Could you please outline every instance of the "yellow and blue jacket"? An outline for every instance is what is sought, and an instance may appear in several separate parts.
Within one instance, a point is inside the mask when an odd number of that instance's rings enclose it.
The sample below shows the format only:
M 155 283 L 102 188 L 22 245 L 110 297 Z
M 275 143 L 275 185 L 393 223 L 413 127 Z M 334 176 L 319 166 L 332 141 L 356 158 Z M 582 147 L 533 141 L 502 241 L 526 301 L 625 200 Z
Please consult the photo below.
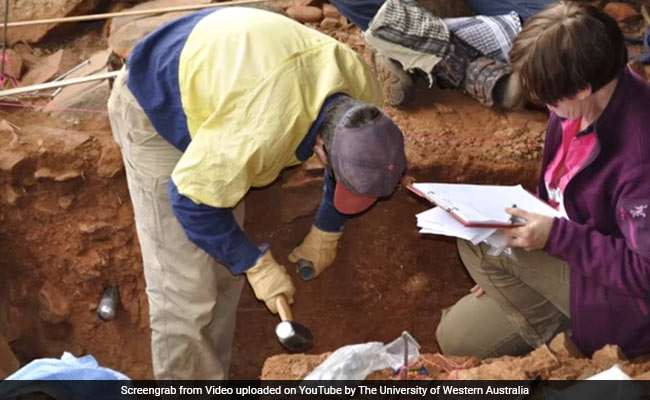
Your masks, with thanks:
M 245 195 L 250 188 L 268 185 L 276 179 L 283 168 L 298 164 L 311 156 L 312 146 L 327 105 L 338 96 L 345 95 L 380 106 L 381 90 L 370 69 L 353 50 L 327 36 L 280 15 L 256 9 L 232 7 L 197 12 L 167 23 L 137 43 L 128 61 L 129 75 L 127 84 L 159 134 L 183 153 L 171 176 L 169 191 L 172 208 L 189 238 L 237 274 L 254 265 L 263 251 L 249 240 L 235 222 L 231 210 Z M 327 185 L 333 185 L 332 177 L 326 177 L 325 195 L 315 221 L 329 230 L 340 230 L 346 217 L 335 212 L 328 195 Z

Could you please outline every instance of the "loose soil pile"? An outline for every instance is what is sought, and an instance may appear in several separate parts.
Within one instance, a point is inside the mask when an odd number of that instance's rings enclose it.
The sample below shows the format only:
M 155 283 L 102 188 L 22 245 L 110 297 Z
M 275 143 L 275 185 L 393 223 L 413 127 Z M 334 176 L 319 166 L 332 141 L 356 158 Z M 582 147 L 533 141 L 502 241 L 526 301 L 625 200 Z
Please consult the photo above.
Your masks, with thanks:
M 445 380 L 449 379 L 460 380 L 529 380 L 538 376 L 546 380 L 565 380 L 586 379 L 617 364 L 627 375 L 637 379 L 646 380 L 650 379 L 650 357 L 641 357 L 630 362 L 617 346 L 606 346 L 589 358 L 585 358 L 564 334 L 560 334 L 547 346 L 543 346 L 522 357 L 504 357 L 482 360 L 471 357 L 445 357 L 438 354 L 423 354 L 418 362 L 409 367 L 410 374 L 408 379 L 419 380 Z M 326 359 L 328 354 L 316 355 L 276 355 L 267 360 L 262 371 L 262 380 L 299 380 L 304 378 L 321 363 Z M 367 379 L 376 380 L 400 379 L 394 370 L 387 369 L 371 373 Z M 424 367 L 425 373 L 420 373 Z

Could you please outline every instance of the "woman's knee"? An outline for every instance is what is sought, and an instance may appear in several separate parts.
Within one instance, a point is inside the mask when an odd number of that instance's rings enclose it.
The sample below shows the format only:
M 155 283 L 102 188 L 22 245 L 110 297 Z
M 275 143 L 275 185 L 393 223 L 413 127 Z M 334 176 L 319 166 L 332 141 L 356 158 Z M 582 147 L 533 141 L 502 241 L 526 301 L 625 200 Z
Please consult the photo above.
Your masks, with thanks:
M 455 305 L 448 309 L 444 310 L 439 324 L 436 330 L 436 338 L 440 349 L 442 353 L 450 355 L 464 355 L 479 356 L 476 354 L 476 345 L 478 341 L 476 336 L 480 328 L 474 319 L 468 317 L 473 312 L 469 308 L 472 302 L 468 297 L 472 294 L 460 299 Z
M 436 337 L 441 353 L 445 354 L 456 355 L 462 354 L 464 351 L 462 344 L 463 341 L 458 339 L 458 327 L 446 318 L 447 313 L 443 313 L 441 320 L 436 330 Z
M 503 309 L 489 295 L 484 295 L 478 298 L 472 293 L 462 298 L 451 308 L 444 312 L 436 331 L 436 336 L 441 352 L 448 355 L 471 356 L 481 358 L 521 354 L 532 349 L 525 342 L 516 329 L 508 320 Z

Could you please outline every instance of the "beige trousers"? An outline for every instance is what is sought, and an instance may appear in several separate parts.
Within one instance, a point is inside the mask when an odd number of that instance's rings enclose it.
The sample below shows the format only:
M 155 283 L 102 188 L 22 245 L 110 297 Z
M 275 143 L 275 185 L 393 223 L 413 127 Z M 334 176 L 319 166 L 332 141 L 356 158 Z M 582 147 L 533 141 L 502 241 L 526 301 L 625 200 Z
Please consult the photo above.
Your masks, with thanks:
M 445 354 L 475 356 L 481 358 L 498 357 L 504 355 L 520 355 L 551 340 L 555 335 L 570 328 L 569 309 L 569 264 L 542 251 L 527 251 L 515 249 L 515 260 L 505 255 L 491 256 L 487 254 L 489 246 L 485 244 L 475 246 L 465 240 L 458 240 L 458 246 L 460 257 L 473 279 L 487 293 L 478 298 L 473 294 L 468 294 L 444 312 L 436 333 L 440 348 Z
M 126 85 L 127 72 L 124 68 L 116 79 L 108 104 L 110 123 L 115 140 L 121 148 L 129 190 L 133 206 L 137 232 L 141 248 L 150 316 L 153 370 L 156 379 L 196 380 L 228 379 L 229 369 L 237 306 L 244 281 L 243 276 L 235 276 L 224 266 L 189 240 L 173 213 L 167 193 L 167 186 L 171 173 L 182 153 L 158 135 Z M 244 209 L 243 201 L 233 210 L 238 224 L 243 227 Z

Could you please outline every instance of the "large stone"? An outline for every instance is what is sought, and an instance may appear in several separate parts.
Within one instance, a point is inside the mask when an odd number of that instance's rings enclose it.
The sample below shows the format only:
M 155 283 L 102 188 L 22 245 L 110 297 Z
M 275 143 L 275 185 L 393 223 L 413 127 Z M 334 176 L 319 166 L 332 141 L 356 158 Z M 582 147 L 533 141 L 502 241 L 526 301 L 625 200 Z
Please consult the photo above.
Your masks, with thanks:
M 12 22 L 59 18 L 74 15 L 79 15 L 90 14 L 96 10 L 102 0 L 9 0 L 9 21 Z M 61 24 L 57 23 L 51 23 L 8 28 L 7 40 L 10 45 L 19 42 L 25 42 L 32 43 L 37 42 L 44 38 L 52 29 Z M 4 15 L 4 0 L 0 4 L 0 15 Z
M 291 6 L 286 11 L 289 16 L 299 22 L 304 23 L 313 23 L 321 21 L 323 18 L 323 12 L 321 8 L 310 6 Z
M 66 113 L 74 113 L 88 116 L 99 113 L 104 113 L 107 101 L 110 94 L 110 87 L 107 80 L 98 80 L 64 87 L 47 105 L 43 110 L 57 116 Z M 68 79 L 92 75 L 100 73 L 108 72 L 108 62 L 111 55 L 111 50 L 105 50 L 95 54 L 89 59 L 87 64 L 65 78 Z
M 149 33 L 165 22 L 177 18 L 190 12 L 177 12 L 167 13 L 160 15 L 152 15 L 132 16 L 115 18 L 111 21 L 110 28 L 110 34 L 108 40 L 109 47 L 119 56 L 126 59 L 137 42 Z M 155 0 L 139 4 L 126 11 L 133 11 L 155 9 L 196 4 L 205 4 L 210 3 L 210 0 Z
M 604 8 L 604 12 L 606 13 L 619 22 L 623 21 L 629 18 L 640 15 L 631 5 L 621 2 L 609 2 Z
M 64 52 L 62 49 L 41 60 L 39 64 L 27 72 L 21 82 L 23 86 L 33 85 L 43 83 L 58 75 Z
M 17 370 L 20 366 L 19 362 L 13 353 L 5 337 L 0 332 L 0 379 L 3 379 Z

